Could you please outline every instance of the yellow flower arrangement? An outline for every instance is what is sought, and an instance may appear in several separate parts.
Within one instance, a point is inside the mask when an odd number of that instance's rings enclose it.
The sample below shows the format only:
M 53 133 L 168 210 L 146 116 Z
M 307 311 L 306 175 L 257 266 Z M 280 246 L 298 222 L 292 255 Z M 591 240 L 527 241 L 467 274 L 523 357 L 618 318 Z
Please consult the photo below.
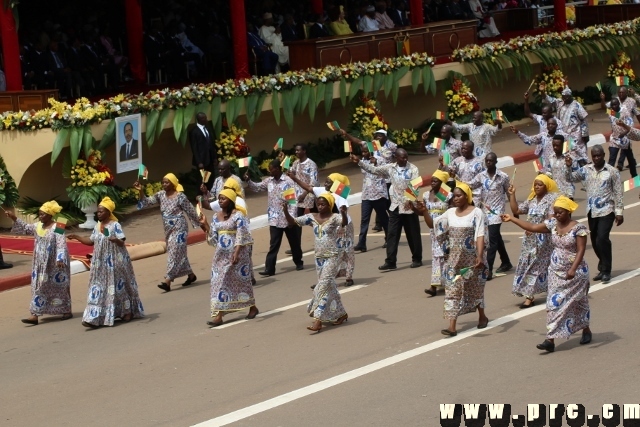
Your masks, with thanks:
M 634 71 L 630 63 L 631 59 L 626 53 L 622 52 L 618 52 L 616 57 L 608 67 L 607 72 L 607 76 L 613 79 L 617 77 L 628 77 L 630 85 L 631 83 L 632 85 L 636 78 Z
M 541 75 L 535 75 L 535 86 L 534 93 L 539 94 L 541 87 L 545 87 L 545 93 L 559 99 L 562 91 L 567 84 L 566 78 L 559 66 L 557 64 L 551 67 L 543 67 Z
M 410 145 L 417 142 L 417 132 L 413 129 L 402 129 L 400 130 L 396 130 L 392 131 L 390 139 L 394 142 L 399 146 L 403 146 Z
M 248 148 L 244 141 L 244 137 L 247 133 L 247 129 L 240 128 L 235 125 L 231 125 L 227 131 L 221 132 L 219 137 L 216 141 L 217 154 L 220 159 L 224 158 L 232 162 L 236 162 L 238 158 L 246 157 L 248 153 Z
M 445 97 L 447 101 L 447 114 L 448 118 L 454 120 L 466 116 L 472 112 L 478 110 L 479 108 L 477 99 L 470 89 L 467 82 L 462 80 L 459 76 L 452 75 L 452 88 L 445 91 Z
M 363 97 L 362 100 L 362 105 L 356 107 L 353 116 L 352 124 L 357 130 L 362 140 L 371 140 L 376 131 L 381 129 L 388 130 L 388 125 L 380 111 L 376 100 Z

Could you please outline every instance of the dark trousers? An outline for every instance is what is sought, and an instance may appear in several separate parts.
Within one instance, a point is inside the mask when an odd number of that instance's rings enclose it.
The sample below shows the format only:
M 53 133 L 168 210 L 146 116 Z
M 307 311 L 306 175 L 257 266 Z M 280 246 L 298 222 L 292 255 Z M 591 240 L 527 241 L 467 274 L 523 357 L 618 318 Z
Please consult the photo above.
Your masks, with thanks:
M 387 190 L 387 194 L 386 205 L 385 209 L 388 210 L 390 206 L 390 201 L 389 190 L 391 185 L 392 184 L 388 183 L 386 184 Z M 376 210 L 375 227 L 377 228 L 381 228 L 382 226 L 379 215 Z
M 359 238 L 357 245 L 359 247 L 366 248 L 366 239 L 372 211 L 376 211 L 376 215 L 380 220 L 381 226 L 385 233 L 385 237 L 387 234 L 389 218 L 386 210 L 388 205 L 388 199 L 384 198 L 382 198 L 375 200 L 362 200 L 361 211 L 361 222 Z
M 617 147 L 610 146 L 609 149 L 610 154 L 608 164 L 615 167 L 616 159 L 618 156 L 618 152 L 620 152 L 620 157 L 617 163 L 619 168 L 622 169 L 624 165 L 625 157 L 627 160 L 629 165 L 629 169 L 632 177 L 637 176 L 637 169 L 636 171 L 637 164 L 630 144 L 628 149 L 621 149 Z
M 490 273 L 493 271 L 493 267 L 496 255 L 496 251 L 500 254 L 501 265 L 511 264 L 504 242 L 501 235 L 500 230 L 502 224 L 488 225 L 489 237 L 489 244 L 487 252 L 487 260 Z
M 283 234 L 285 234 L 291 248 L 293 260 L 296 266 L 303 264 L 301 247 L 300 242 L 300 236 L 297 229 L 301 227 L 294 227 L 281 228 L 270 226 L 270 247 L 265 262 L 265 271 L 271 273 L 275 273 L 277 257 L 282 241 Z
M 615 220 L 615 215 L 613 212 L 603 217 L 592 218 L 590 211 L 588 217 L 588 223 L 590 231 L 591 241 L 592 247 L 599 260 L 598 267 L 598 271 L 603 273 L 610 274 L 612 266 L 612 244 L 609 236 Z
M 389 211 L 389 220 L 387 238 L 387 257 L 385 261 L 387 264 L 396 265 L 398 246 L 400 238 L 401 229 L 403 228 L 412 254 L 412 262 L 422 262 L 422 241 L 420 231 L 420 226 L 419 217 L 416 213 L 406 214 L 399 214 L 398 207 L 393 211 Z

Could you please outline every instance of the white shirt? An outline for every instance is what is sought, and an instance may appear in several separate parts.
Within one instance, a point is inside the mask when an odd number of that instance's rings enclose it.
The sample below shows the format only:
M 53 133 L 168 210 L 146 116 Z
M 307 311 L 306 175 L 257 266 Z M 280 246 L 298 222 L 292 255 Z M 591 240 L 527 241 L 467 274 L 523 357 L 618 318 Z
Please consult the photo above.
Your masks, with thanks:
M 364 32 L 378 31 L 379 30 L 379 26 L 378 22 L 374 19 L 370 18 L 369 16 L 365 15 L 360 20 L 358 24 L 358 30 Z
M 205 136 L 206 137 L 210 136 L 209 135 L 207 129 L 206 131 L 206 127 L 200 124 L 197 124 L 198 127 L 202 132 Z

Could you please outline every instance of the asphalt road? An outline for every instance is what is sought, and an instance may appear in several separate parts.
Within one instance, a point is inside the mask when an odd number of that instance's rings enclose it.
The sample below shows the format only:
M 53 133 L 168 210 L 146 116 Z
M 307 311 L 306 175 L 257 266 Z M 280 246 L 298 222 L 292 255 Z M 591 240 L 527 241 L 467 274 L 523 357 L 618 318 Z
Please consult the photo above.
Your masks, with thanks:
M 212 330 L 205 325 L 209 315 L 209 273 L 212 249 L 204 244 L 189 247 L 189 257 L 200 280 L 194 285 L 165 294 L 156 287 L 164 272 L 165 255 L 134 262 L 146 318 L 110 328 L 87 330 L 79 324 L 86 300 L 87 272 L 72 279 L 73 319 L 64 322 L 45 316 L 39 326 L 25 326 L 18 320 L 28 315 L 29 288 L 20 288 L 0 294 L 0 425 L 97 426 L 127 425 L 146 426 L 232 425 L 245 426 L 387 426 L 392 425 L 437 426 L 441 403 L 509 403 L 513 413 L 525 413 L 527 403 L 582 403 L 589 414 L 599 414 L 604 403 L 634 403 L 640 391 L 637 379 L 639 342 L 637 337 L 638 267 L 636 248 L 640 215 L 637 189 L 625 194 L 625 224 L 613 229 L 614 279 L 608 286 L 592 284 L 591 303 L 593 343 L 580 347 L 578 334 L 567 342 L 557 341 L 555 354 L 543 354 L 535 347 L 545 336 L 544 296 L 533 309 L 519 310 L 522 299 L 511 295 L 512 272 L 487 283 L 485 297 L 489 328 L 476 330 L 477 314 L 461 316 L 456 338 L 443 338 L 439 331 L 448 325 L 442 318 L 443 297 L 428 298 L 423 291 L 430 279 L 430 243 L 424 222 L 422 226 L 425 266 L 410 270 L 410 254 L 403 237 L 396 271 L 381 273 L 377 269 L 384 259 L 382 235 L 369 235 L 368 252 L 356 256 L 355 286 L 345 289 L 343 300 L 350 321 L 340 326 L 328 326 L 315 336 L 305 329 L 311 323 L 305 309 L 316 277 L 310 252 L 305 257 L 306 270 L 297 273 L 291 261 L 281 261 L 276 276 L 257 279 L 256 298 L 261 314 L 256 320 L 244 321 L 245 312 L 225 317 L 226 325 Z M 502 227 L 513 265 L 518 259 L 521 232 L 510 223 Z M 533 167 L 520 165 L 516 179 L 518 201 L 527 195 L 534 176 Z M 258 270 L 268 246 L 268 229 L 255 231 L 254 261 Z M 312 248 L 310 228 L 303 230 L 303 249 L 308 253 Z M 586 255 L 593 277 L 597 260 L 589 244 Z M 576 192 L 581 206 L 574 218 L 584 218 L 584 192 Z M 350 213 L 359 225 L 360 206 L 354 206 Z

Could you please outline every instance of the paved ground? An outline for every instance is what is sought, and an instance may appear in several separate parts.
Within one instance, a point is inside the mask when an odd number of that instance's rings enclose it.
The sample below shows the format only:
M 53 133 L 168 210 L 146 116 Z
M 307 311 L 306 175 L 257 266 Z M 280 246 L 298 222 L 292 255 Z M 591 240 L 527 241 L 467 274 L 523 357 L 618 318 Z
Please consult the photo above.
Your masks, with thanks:
M 164 255 L 133 263 L 147 315 L 146 319 L 89 332 L 79 324 L 86 300 L 87 272 L 72 277 L 73 320 L 64 322 L 51 318 L 32 328 L 18 321 L 27 314 L 29 288 L 16 289 L 0 294 L 0 377 L 1 425 L 186 426 L 211 421 L 202 425 L 275 426 L 385 426 L 394 425 L 437 426 L 440 403 L 511 403 L 513 413 L 525 413 L 527 403 L 583 403 L 590 414 L 599 414 L 603 403 L 635 403 L 640 389 L 635 376 L 639 346 L 633 313 L 637 312 L 638 261 L 633 247 L 639 234 L 638 190 L 626 193 L 625 225 L 614 229 L 614 281 L 607 287 L 592 283 L 591 296 L 593 344 L 580 347 L 578 335 L 567 342 L 558 341 L 555 354 L 543 354 L 534 347 L 545 335 L 544 296 L 529 310 L 518 310 L 521 299 L 510 295 L 513 273 L 487 283 L 486 300 L 489 329 L 476 330 L 477 318 L 473 313 L 460 318 L 458 338 L 446 339 L 438 332 L 447 324 L 442 318 L 443 297 L 428 298 L 422 291 L 430 277 L 430 247 L 426 225 L 422 224 L 425 267 L 409 270 L 410 254 L 403 238 L 396 272 L 380 273 L 376 267 L 383 263 L 382 236 L 371 234 L 367 253 L 356 255 L 355 287 L 345 288 L 343 299 L 350 321 L 312 336 L 305 328 L 311 322 L 304 311 L 315 279 L 311 255 L 305 256 L 306 270 L 297 273 L 290 260 L 281 260 L 276 276 L 257 280 L 256 301 L 262 313 L 256 320 L 244 321 L 242 312 L 225 318 L 227 325 L 212 330 L 207 327 L 209 304 L 208 279 L 212 249 L 203 244 L 191 246 L 188 255 L 200 280 L 194 285 L 164 294 L 156 286 L 164 271 Z M 521 232 L 510 223 L 502 227 L 513 264 L 518 260 Z M 534 176 L 533 168 L 519 166 L 516 182 L 518 200 L 527 195 Z M 261 264 L 267 247 L 268 229 L 255 230 L 255 264 Z M 435 167 L 435 159 L 419 159 L 421 170 L 430 171 Z M 584 217 L 584 193 L 578 191 L 579 210 L 575 219 Z M 308 251 L 312 246 L 309 229 L 303 232 L 303 248 Z M 589 244 L 586 261 L 593 267 L 597 261 Z M 504 156 L 508 142 L 500 142 L 495 149 Z M 360 206 L 353 206 L 351 213 L 358 223 Z

